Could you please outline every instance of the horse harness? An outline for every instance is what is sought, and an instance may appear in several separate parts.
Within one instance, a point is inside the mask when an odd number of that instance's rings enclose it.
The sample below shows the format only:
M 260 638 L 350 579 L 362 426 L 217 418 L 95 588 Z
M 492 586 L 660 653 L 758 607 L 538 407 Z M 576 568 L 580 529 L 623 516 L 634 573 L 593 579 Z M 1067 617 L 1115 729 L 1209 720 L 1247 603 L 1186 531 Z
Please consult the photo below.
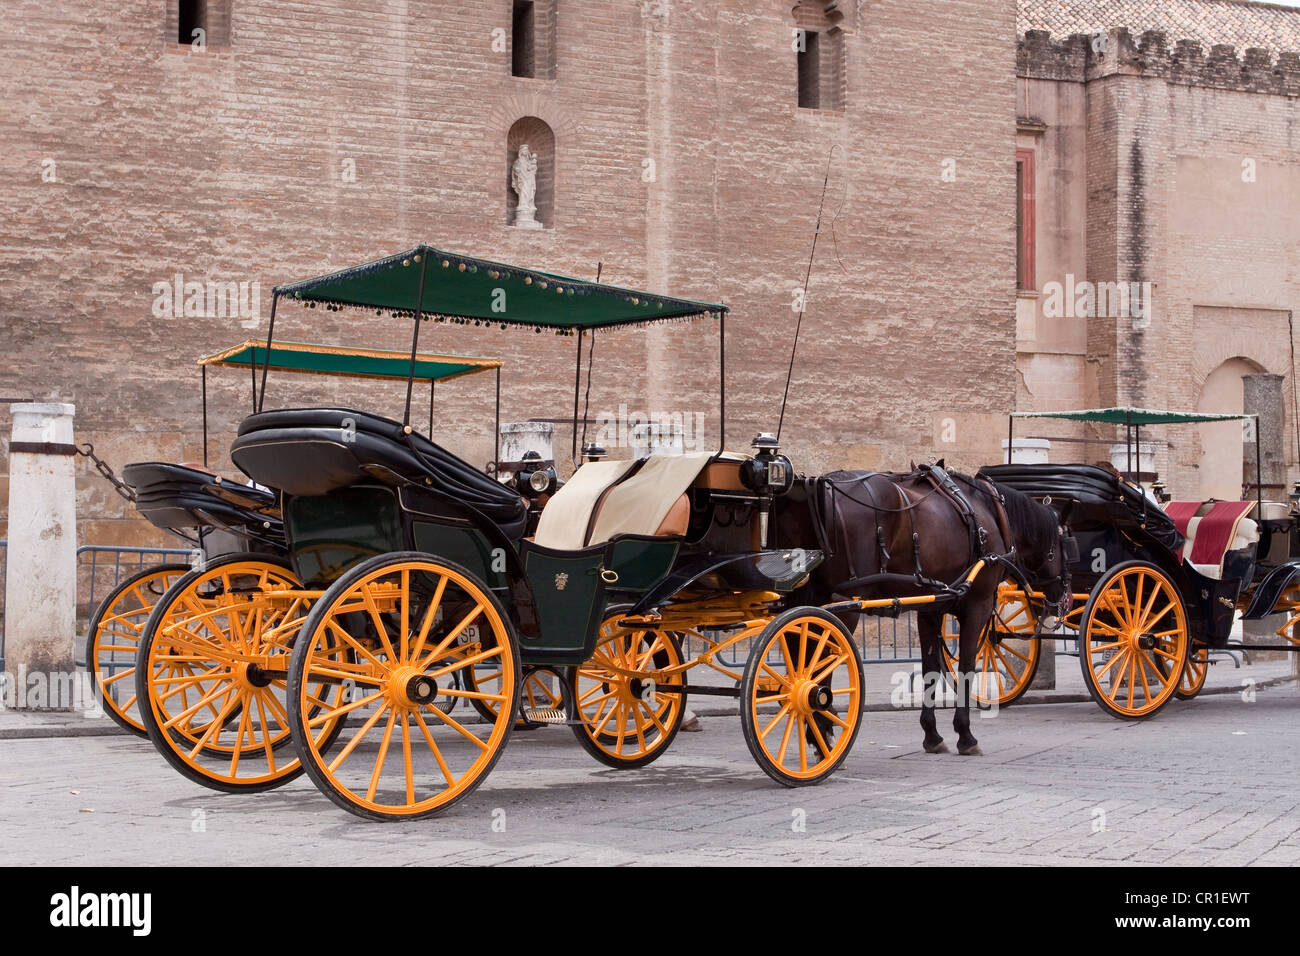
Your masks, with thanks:
M 870 509 L 874 519 L 881 575 L 886 575 L 891 557 L 880 520 L 881 512 L 907 514 L 911 526 L 914 561 L 913 582 L 919 586 L 949 590 L 948 585 L 925 576 L 921 565 L 919 534 L 916 528 L 915 509 L 931 495 L 938 494 L 951 503 L 968 529 L 972 561 L 1013 562 L 1016 556 L 1002 494 L 990 480 L 982 476 L 972 480 L 982 484 L 993 500 L 998 533 L 1009 548 L 1006 554 L 991 553 L 988 547 L 988 530 L 980 524 L 978 515 L 960 486 L 940 464 L 922 464 L 916 471 L 933 485 L 932 489 L 914 500 L 889 474 L 871 472 L 853 479 L 867 494 L 869 501 L 862 501 L 848 492 L 844 485 L 825 475 L 808 481 L 818 492 L 810 495 L 811 511 L 820 546 L 828 553 L 834 553 L 840 543 L 847 560 L 851 583 L 864 583 L 873 576 L 860 577 L 853 559 L 853 549 L 849 547 L 847 523 L 839 519 L 838 496 L 844 496 Z M 898 507 L 887 506 L 878 499 L 872 480 L 883 477 L 894 489 L 901 500 Z M 840 541 L 831 541 L 826 529 L 827 517 L 832 528 L 838 529 Z M 825 516 L 821 512 L 828 502 L 830 514 Z

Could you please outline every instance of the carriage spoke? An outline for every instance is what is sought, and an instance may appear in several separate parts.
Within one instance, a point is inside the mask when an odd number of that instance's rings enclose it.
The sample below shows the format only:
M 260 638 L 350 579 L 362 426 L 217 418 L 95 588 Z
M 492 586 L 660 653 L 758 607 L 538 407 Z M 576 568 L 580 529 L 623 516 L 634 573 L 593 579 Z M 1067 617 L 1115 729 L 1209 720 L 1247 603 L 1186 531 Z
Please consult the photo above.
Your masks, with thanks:
M 368 718 L 351 738 L 341 751 L 328 766 L 328 770 L 332 773 L 337 772 L 338 769 L 360 742 L 369 732 L 383 715 L 391 708 L 387 705 L 379 708 Z
M 397 714 L 395 709 L 390 708 L 388 718 L 375 761 L 366 792 L 367 801 L 373 801 L 379 782 L 386 756 L 390 745 Z
M 431 702 L 421 705 L 427 708 L 446 724 L 484 751 L 488 748 L 488 744 L 475 735 L 465 727 Z
M 449 787 L 455 786 L 455 778 L 446 762 L 429 729 L 418 710 L 414 710 L 412 714 L 423 734 L 429 748 L 446 780 Z

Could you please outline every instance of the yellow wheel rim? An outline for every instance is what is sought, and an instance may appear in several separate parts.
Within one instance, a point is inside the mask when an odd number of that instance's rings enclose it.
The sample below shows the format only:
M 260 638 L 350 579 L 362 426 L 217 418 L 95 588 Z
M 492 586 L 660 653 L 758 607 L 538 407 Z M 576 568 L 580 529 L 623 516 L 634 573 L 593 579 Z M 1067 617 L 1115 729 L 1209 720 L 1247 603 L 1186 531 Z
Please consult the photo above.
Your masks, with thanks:
M 169 567 L 138 577 L 124 585 L 101 614 L 96 628 L 87 662 L 94 675 L 96 690 L 103 707 L 136 730 L 143 731 L 144 725 L 139 716 L 134 676 L 137 654 L 147 621 L 156 603 L 176 580 L 188 572 L 187 568 Z
M 972 699 L 980 706 L 1003 705 L 1018 698 L 1033 679 L 1040 652 L 1040 642 L 1033 638 L 1037 628 L 1038 615 L 1022 589 L 1012 581 L 999 585 L 993 616 L 981 635 L 976 648 Z M 957 675 L 960 636 L 955 617 L 948 615 L 944 619 L 943 660 L 950 676 L 955 683 Z
M 295 707 L 306 714 L 314 703 L 304 690 L 314 682 L 349 681 L 360 690 L 355 699 L 338 707 L 321 709 L 305 720 L 311 739 L 297 741 L 318 784 L 349 806 L 387 817 L 422 815 L 440 809 L 471 790 L 489 770 L 507 739 L 514 713 L 518 665 L 510 632 L 492 599 L 473 579 L 433 561 L 409 560 L 380 567 L 331 592 L 306 645 L 301 666 L 303 693 Z M 478 722 L 467 716 L 453 717 L 443 697 L 482 701 L 494 716 Z M 501 671 L 489 689 L 469 690 L 465 671 L 479 665 Z M 315 730 L 345 716 L 350 722 L 333 741 Z M 352 653 L 352 661 L 340 665 L 336 656 L 342 647 Z M 464 640 L 470 627 L 476 628 L 476 639 Z
M 282 749 L 289 739 L 285 671 L 289 647 L 306 613 L 306 600 L 266 597 L 267 592 L 287 593 L 299 585 L 293 573 L 278 565 L 251 560 L 218 564 L 198 576 L 178 594 L 169 594 L 148 653 L 148 707 L 160 733 L 155 740 L 197 777 L 226 788 L 262 787 L 299 771 L 298 761 Z M 315 707 L 332 707 L 331 700 L 317 696 Z M 280 670 L 262 668 L 257 661 L 265 662 Z
M 603 624 L 592 657 L 574 673 L 574 694 L 578 720 L 582 721 L 582 730 L 593 746 L 617 761 L 638 761 L 659 751 L 670 742 L 684 712 L 681 694 L 661 692 L 663 687 L 682 686 L 682 674 L 662 675 L 656 680 L 651 676 L 655 671 L 679 665 L 684 662 L 678 643 L 663 631 L 619 628 L 612 618 Z M 621 672 L 641 672 L 645 677 L 631 677 Z
M 1140 717 L 1156 712 L 1178 689 L 1188 651 L 1188 633 L 1184 608 L 1175 587 L 1163 573 L 1151 567 L 1138 566 L 1120 570 L 1093 599 L 1093 606 L 1080 635 L 1080 653 L 1091 688 L 1105 707 L 1123 716 Z
M 781 775 L 797 780 L 813 780 L 834 767 L 851 745 L 861 709 L 861 676 L 851 638 L 840 628 L 817 616 L 795 617 L 755 645 L 754 654 L 763 654 L 749 699 L 741 702 L 748 710 L 762 756 Z
M 1209 663 L 1209 649 L 1203 645 L 1193 649 L 1189 655 L 1179 683 L 1179 695 L 1189 698 L 1195 696 L 1202 688 L 1206 680 Z

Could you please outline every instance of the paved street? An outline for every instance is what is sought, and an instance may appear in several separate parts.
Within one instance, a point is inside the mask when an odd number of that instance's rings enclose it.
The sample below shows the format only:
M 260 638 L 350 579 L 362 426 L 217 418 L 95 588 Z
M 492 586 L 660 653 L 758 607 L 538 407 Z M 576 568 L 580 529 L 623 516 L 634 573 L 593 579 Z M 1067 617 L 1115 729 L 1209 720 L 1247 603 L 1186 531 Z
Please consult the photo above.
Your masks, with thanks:
M 230 796 L 198 788 L 173 773 L 145 740 L 118 736 L 0 740 L 0 840 L 10 864 L 314 863 L 319 864 L 491 863 L 503 864 L 754 863 L 980 864 L 1035 863 L 1300 864 L 1300 752 L 1294 744 L 1300 721 L 1300 693 L 1294 682 L 1259 689 L 1253 703 L 1229 693 L 1174 703 L 1153 721 L 1131 725 L 1106 717 L 1090 702 L 1012 707 L 974 726 L 987 756 L 925 755 L 914 712 L 868 712 L 856 748 L 840 772 L 823 786 L 789 791 L 770 783 L 751 760 L 734 717 L 706 717 L 704 733 L 680 735 L 668 755 L 641 771 L 608 771 L 583 754 L 564 727 L 517 735 L 486 784 L 445 817 L 402 825 L 368 824 L 335 808 L 304 778 L 270 794 Z M 952 740 L 946 711 L 940 726 Z

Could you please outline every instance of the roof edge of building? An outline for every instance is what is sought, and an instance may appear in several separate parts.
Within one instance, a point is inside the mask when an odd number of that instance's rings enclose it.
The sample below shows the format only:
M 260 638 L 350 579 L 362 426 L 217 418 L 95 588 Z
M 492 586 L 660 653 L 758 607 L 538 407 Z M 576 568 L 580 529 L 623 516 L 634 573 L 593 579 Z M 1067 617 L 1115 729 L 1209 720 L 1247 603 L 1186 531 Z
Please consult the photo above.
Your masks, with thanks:
M 1170 45 L 1166 32 L 1149 29 L 1135 38 L 1128 28 L 1120 27 L 1092 34 L 1076 33 L 1057 40 L 1046 30 L 1027 30 L 1017 38 L 1017 75 L 1024 78 L 1085 82 L 1111 75 L 1132 75 L 1165 78 L 1169 83 L 1284 95 L 1300 95 L 1300 51 L 1280 52 L 1276 57 L 1268 48 L 1248 47 L 1240 57 L 1234 44 L 1214 44 L 1207 53 L 1199 41 L 1181 39 Z

